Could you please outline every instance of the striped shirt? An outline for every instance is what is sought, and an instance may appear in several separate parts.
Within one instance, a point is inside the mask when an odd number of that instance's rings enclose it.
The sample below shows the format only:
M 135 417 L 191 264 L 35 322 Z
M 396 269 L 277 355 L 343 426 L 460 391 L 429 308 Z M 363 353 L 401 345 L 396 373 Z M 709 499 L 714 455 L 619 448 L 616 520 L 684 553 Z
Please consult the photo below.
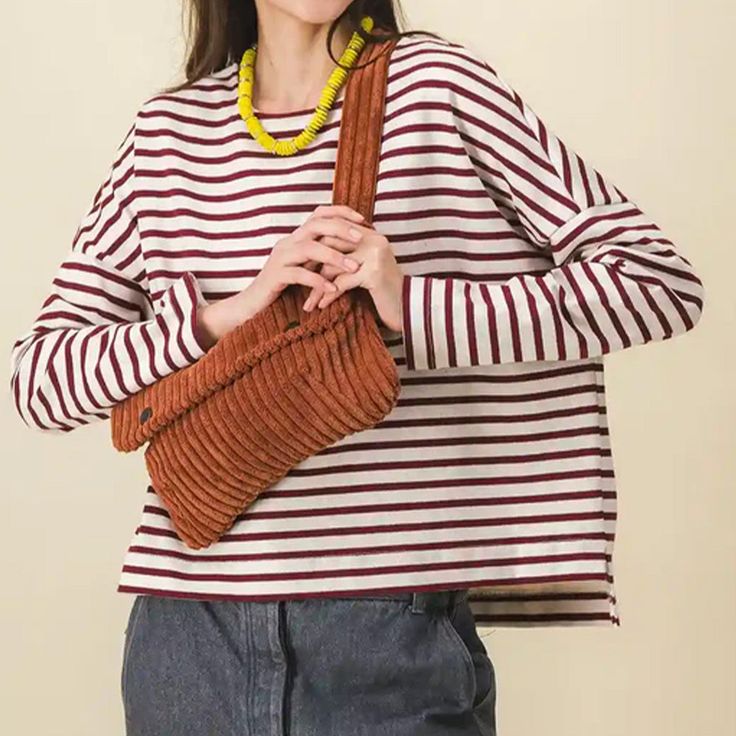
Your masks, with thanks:
M 402 37 L 391 56 L 373 226 L 389 239 L 403 273 L 403 330 L 380 329 L 400 372 L 401 392 L 397 406 L 378 426 L 347 437 L 300 463 L 245 510 L 222 538 L 206 549 L 191 550 L 177 537 L 165 508 L 150 483 L 143 494 L 141 516 L 123 560 L 118 591 L 206 599 L 270 600 L 373 590 L 467 588 L 478 627 L 620 623 L 612 573 L 617 494 L 606 413 L 603 356 L 612 351 L 670 338 L 693 328 L 703 311 L 703 286 L 690 263 L 637 205 L 560 140 L 494 69 L 473 50 L 447 39 Z M 252 140 L 237 110 L 237 62 L 179 91 L 147 98 L 140 106 L 32 325 L 13 346 L 11 385 L 18 413 L 27 425 L 48 432 L 66 432 L 109 417 L 113 405 L 206 353 L 195 332 L 197 305 L 225 298 L 245 288 L 262 268 L 275 242 L 297 228 L 319 204 L 330 204 L 342 105 L 341 95 L 315 141 L 292 157 L 274 157 Z M 295 136 L 311 118 L 312 109 L 259 115 L 267 130 L 277 138 Z

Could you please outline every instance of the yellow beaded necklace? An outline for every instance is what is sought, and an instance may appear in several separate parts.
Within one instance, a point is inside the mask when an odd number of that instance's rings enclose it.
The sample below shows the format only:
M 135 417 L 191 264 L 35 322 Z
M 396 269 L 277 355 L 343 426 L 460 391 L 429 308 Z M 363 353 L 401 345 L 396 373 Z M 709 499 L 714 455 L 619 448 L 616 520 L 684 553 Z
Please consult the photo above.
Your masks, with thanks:
M 276 140 L 265 130 L 255 114 L 252 105 L 252 93 L 257 44 L 256 42 L 244 52 L 239 69 L 238 104 L 240 113 L 252 137 L 267 150 L 271 151 L 274 155 L 289 156 L 306 147 L 315 137 L 326 121 L 327 115 L 333 104 L 337 94 L 347 79 L 348 70 L 339 65 L 334 68 L 321 95 L 312 117 L 301 133 L 289 140 Z M 340 58 L 340 64 L 350 69 L 354 64 L 365 43 L 363 38 L 356 30 Z M 361 26 L 367 33 L 373 29 L 373 18 L 367 14 L 361 21 Z

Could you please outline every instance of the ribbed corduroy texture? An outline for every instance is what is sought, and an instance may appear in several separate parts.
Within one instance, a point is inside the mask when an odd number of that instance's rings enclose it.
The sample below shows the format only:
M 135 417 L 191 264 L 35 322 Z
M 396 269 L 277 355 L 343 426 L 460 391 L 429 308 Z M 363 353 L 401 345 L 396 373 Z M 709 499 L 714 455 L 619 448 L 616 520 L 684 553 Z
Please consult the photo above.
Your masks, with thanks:
M 111 418 L 112 442 L 119 451 L 134 451 L 148 441 L 145 457 L 153 488 L 164 501 L 176 531 L 189 548 L 205 548 L 218 539 L 260 492 L 285 475 L 292 466 L 350 434 L 373 426 L 391 411 L 398 398 L 400 387 L 396 366 L 379 332 L 370 298 L 361 290 L 347 291 L 326 308 L 305 312 L 300 308 L 310 291 L 306 286 L 289 285 L 272 304 L 222 337 L 205 355 L 191 365 L 171 374 L 113 407 Z M 345 92 L 333 191 L 333 203 L 346 203 L 362 213 L 371 223 L 385 99 L 387 59 L 396 41 L 367 46 L 358 62 L 381 55 L 374 63 L 352 72 Z

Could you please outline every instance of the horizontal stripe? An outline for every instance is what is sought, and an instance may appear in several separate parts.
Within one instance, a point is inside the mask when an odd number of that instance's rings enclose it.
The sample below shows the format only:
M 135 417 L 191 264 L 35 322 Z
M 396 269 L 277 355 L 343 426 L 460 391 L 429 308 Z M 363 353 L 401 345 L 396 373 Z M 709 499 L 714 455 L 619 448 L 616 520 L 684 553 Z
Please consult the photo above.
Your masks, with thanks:
M 607 414 L 603 359 L 609 352 L 675 336 L 693 328 L 703 308 L 703 286 L 691 263 L 639 207 L 554 134 L 497 72 L 469 48 L 440 38 L 401 38 L 390 61 L 373 224 L 390 242 L 402 275 L 402 330 L 380 329 L 401 378 L 401 393 L 395 408 L 376 427 L 344 438 L 305 460 L 257 497 L 216 544 L 194 551 L 180 541 L 164 503 L 150 484 L 143 491 L 141 515 L 122 564 L 118 591 L 197 599 L 272 600 L 376 591 L 470 587 L 469 600 L 479 626 L 619 625 L 612 564 L 617 514 L 616 484 Z M 15 408 L 28 427 L 62 433 L 108 418 L 114 404 L 200 359 L 206 351 L 195 330 L 198 307 L 241 292 L 257 277 L 279 240 L 304 223 L 318 205 L 330 204 L 342 109 L 340 97 L 315 141 L 293 157 L 273 157 L 250 137 L 238 112 L 236 62 L 177 92 L 154 95 L 142 104 L 119 146 L 34 321 L 13 345 L 11 386 Z M 313 109 L 259 115 L 276 138 L 297 134 L 311 118 Z

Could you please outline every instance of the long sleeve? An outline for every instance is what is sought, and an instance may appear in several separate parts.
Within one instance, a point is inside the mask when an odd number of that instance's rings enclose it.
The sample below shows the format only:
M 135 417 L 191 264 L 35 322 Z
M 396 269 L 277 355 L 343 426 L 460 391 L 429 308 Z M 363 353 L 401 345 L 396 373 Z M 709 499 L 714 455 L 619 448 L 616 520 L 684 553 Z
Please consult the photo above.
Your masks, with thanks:
M 172 372 L 193 363 L 207 351 L 196 333 L 196 309 L 206 301 L 192 272 L 183 273 L 153 304 L 149 294 L 135 209 L 134 162 L 136 124 L 132 124 L 118 149 L 108 175 L 98 190 L 73 239 L 70 251 L 57 269 L 48 294 L 29 330 L 14 343 L 11 354 L 11 389 L 18 414 L 29 427 L 52 432 L 69 431 L 84 424 L 108 418 L 113 405 Z
M 475 55 L 458 82 L 452 107 L 455 124 L 489 195 L 515 219 L 524 239 L 535 245 L 546 257 L 550 267 L 542 273 L 520 273 L 503 281 L 483 281 L 404 274 L 402 289 L 403 334 L 408 369 L 416 370 L 525 361 L 584 359 L 652 341 L 667 339 L 693 328 L 702 314 L 704 296 L 703 285 L 691 266 L 654 222 L 608 180 L 568 147 L 548 129 L 524 100 L 484 61 Z

